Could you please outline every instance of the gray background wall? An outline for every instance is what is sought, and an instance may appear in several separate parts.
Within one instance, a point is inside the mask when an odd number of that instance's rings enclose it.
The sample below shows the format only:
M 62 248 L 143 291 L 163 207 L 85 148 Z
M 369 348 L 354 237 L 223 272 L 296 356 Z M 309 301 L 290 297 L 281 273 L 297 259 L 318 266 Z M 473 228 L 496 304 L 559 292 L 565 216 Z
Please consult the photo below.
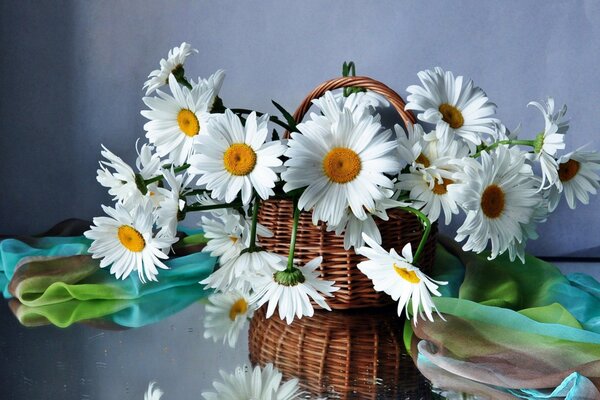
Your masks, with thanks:
M 383 81 L 403 95 L 408 84 L 418 83 L 416 72 L 437 65 L 472 78 L 499 107 L 499 115 L 510 128 L 522 122 L 525 134 L 531 138 L 542 123 L 540 114 L 525 107 L 529 101 L 553 95 L 559 103 L 568 103 L 572 124 L 567 146 L 570 150 L 593 140 L 600 149 L 597 131 L 600 103 L 600 78 L 597 71 L 600 60 L 600 1 L 377 1 L 266 1 L 262 2 L 208 1 L 2 1 L 0 5 L 0 92 L 0 233 L 36 233 L 67 217 L 90 218 L 101 213 L 100 204 L 109 202 L 106 192 L 94 181 L 101 143 L 132 163 L 136 138 L 143 137 L 142 84 L 168 50 L 186 40 L 200 50 L 187 64 L 190 77 L 207 76 L 220 67 L 228 70 L 222 96 L 227 105 L 273 112 L 271 98 L 292 110 L 310 89 L 322 81 L 339 74 L 342 61 L 355 60 L 359 72 Z M 564 204 L 541 229 L 541 239 L 530 243 L 529 250 L 535 254 L 562 255 L 599 246 L 600 200 L 594 197 L 590 205 L 570 212 Z M 587 254 L 600 255 L 597 249 Z

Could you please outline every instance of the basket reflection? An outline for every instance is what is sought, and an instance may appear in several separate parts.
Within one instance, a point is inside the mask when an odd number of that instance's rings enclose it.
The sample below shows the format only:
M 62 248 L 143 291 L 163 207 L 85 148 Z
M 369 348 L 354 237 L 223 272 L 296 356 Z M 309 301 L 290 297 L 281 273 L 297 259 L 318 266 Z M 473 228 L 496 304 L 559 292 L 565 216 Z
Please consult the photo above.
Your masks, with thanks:
M 272 362 L 288 378 L 300 378 L 300 385 L 314 396 L 326 396 L 330 399 L 428 399 L 432 395 L 428 384 L 414 365 L 412 359 L 405 349 L 402 336 L 404 320 L 397 316 L 395 307 L 330 312 L 317 310 L 312 318 L 296 319 L 290 326 L 276 316 L 265 319 L 265 306 L 256 312 L 250 324 L 249 339 L 250 360 L 254 364 L 264 365 Z

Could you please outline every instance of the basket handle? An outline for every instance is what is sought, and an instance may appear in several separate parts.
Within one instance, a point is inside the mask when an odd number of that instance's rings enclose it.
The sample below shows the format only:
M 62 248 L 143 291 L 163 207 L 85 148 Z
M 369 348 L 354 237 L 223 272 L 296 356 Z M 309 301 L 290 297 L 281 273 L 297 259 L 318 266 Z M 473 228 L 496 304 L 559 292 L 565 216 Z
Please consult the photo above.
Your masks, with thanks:
M 307 96 L 296 110 L 293 116 L 296 123 L 300 123 L 312 105 L 312 100 L 321 97 L 328 91 L 350 86 L 364 88 L 380 94 L 384 96 L 396 110 L 399 114 L 406 126 L 415 124 L 416 120 L 413 114 L 405 110 L 405 101 L 393 90 L 383 83 L 369 77 L 363 76 L 350 76 L 331 79 L 319 85 L 311 92 Z M 286 140 L 290 136 L 290 132 L 286 131 L 283 136 Z

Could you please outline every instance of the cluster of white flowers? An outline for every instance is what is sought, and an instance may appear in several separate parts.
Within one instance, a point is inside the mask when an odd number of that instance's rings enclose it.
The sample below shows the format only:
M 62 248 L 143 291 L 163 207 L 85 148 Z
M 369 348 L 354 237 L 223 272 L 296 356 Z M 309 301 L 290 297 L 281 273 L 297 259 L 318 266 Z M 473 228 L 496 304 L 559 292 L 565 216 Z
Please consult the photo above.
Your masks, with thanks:
M 323 222 L 328 230 L 344 236 L 344 245 L 367 258 L 357 267 L 373 281 L 375 290 L 385 292 L 398 302 L 398 314 L 412 305 L 412 314 L 433 320 L 434 305 L 430 294 L 439 296 L 439 282 L 427 277 L 418 267 L 422 245 L 414 253 L 409 243 L 399 255 L 395 249 L 383 249 L 377 220 L 388 220 L 388 211 L 397 207 L 415 213 L 427 227 L 443 215 L 446 224 L 463 211 L 465 219 L 455 238 L 464 242 L 464 249 L 479 252 L 490 249 L 490 259 L 508 251 L 511 259 L 524 259 L 524 242 L 537 237 L 536 224 L 543 222 L 565 194 L 569 207 L 574 208 L 576 199 L 585 204 L 599 186 L 600 155 L 582 149 L 560 156 L 569 122 L 564 120 L 565 108 L 555 112 L 553 100 L 532 104 L 543 112 L 544 130 L 532 140 L 517 139 L 495 116 L 495 106 L 473 82 L 438 68 L 418 73 L 423 86 L 410 86 L 406 109 L 418 111 L 417 118 L 428 124 L 385 129 L 376 110 L 389 104 L 378 93 L 354 91 L 347 96 L 333 91 L 312 102 L 319 111 L 311 113 L 305 121 L 296 125 L 288 140 L 269 139 L 269 122 L 288 127 L 280 119 L 252 111 L 225 108 L 218 95 L 223 82 L 223 70 L 196 82 L 185 79 L 184 61 L 196 51 L 184 42 L 161 61 L 161 69 L 152 72 L 144 87 L 156 96 L 142 98 L 149 109 L 142 111 L 148 143 L 141 146 L 135 170 L 104 147 L 97 179 L 115 199 L 115 208 L 103 207 L 108 216 L 95 218 L 87 237 L 94 240 L 89 252 L 120 279 L 137 270 L 140 280 L 154 280 L 175 241 L 178 223 L 190 211 L 209 211 L 199 222 L 209 242 L 203 250 L 218 259 L 218 268 L 201 283 L 216 292 L 209 299 L 204 335 L 234 345 L 245 322 L 257 308 L 267 303 L 267 318 L 276 313 L 288 322 L 314 313 L 313 302 L 328 310 L 327 300 L 338 288 L 319 278 L 320 256 L 301 266 L 294 258 L 295 233 L 287 258 L 262 249 L 260 241 L 273 235 L 256 221 L 261 201 L 274 196 L 295 198 L 294 233 L 300 210 L 312 212 L 313 223 Z M 170 93 L 160 91 L 167 84 Z

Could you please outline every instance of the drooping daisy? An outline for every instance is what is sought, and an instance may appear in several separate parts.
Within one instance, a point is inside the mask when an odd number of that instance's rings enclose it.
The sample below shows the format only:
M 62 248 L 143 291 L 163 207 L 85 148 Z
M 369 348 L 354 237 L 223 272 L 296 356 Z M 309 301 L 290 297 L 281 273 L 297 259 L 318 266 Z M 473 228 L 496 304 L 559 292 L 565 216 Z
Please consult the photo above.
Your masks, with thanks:
M 411 206 L 412 204 L 395 200 L 393 197 L 394 192 L 386 189 L 382 189 L 386 197 L 382 200 L 376 201 L 374 209 L 368 211 L 367 218 L 363 220 L 358 219 L 348 208 L 338 226 L 327 225 L 327 231 L 334 231 L 338 236 L 344 234 L 344 248 L 347 250 L 353 247 L 358 248 L 364 245 L 362 234 L 366 233 L 378 243 L 381 244 L 382 240 L 381 234 L 377 225 L 374 219 L 374 215 L 381 220 L 386 221 L 390 220 L 386 210 L 394 208 Z
M 568 131 L 569 127 L 569 120 L 565 119 L 565 117 L 567 110 L 567 106 L 563 105 L 560 110 L 555 112 L 555 103 L 553 97 L 548 97 L 543 104 L 533 101 L 528 104 L 535 107 L 543 114 L 545 119 L 549 123 L 553 123 L 557 125 L 557 134 L 564 134 Z
M 600 155 L 594 151 L 584 151 L 580 148 L 573 152 L 564 155 L 558 159 L 558 179 L 550 189 L 549 198 L 549 211 L 551 212 L 555 210 L 561 198 L 561 192 L 563 192 L 567 201 L 569 207 L 572 209 L 576 208 L 575 198 L 583 204 L 589 204 L 589 194 L 596 194 L 600 186 L 600 177 L 597 172 L 600 168 Z
M 225 76 L 225 70 L 218 70 L 207 79 L 199 78 L 197 85 L 192 79 L 191 84 L 194 89 L 198 86 L 204 85 L 206 90 L 212 90 L 213 94 L 213 98 L 211 99 L 210 104 L 209 110 L 212 111 L 216 99 L 220 92 Z
M 136 181 L 136 173 L 131 166 L 130 166 L 104 146 L 101 154 L 107 161 L 100 161 L 100 169 L 97 170 L 97 181 L 103 186 L 109 189 L 108 193 L 113 196 L 113 200 L 129 206 L 134 206 L 141 199 L 152 191 L 147 189 L 146 193 L 142 193 Z M 160 165 L 160 160 L 154 155 L 147 155 L 152 153 L 152 146 L 143 145 L 141 151 L 140 156 L 136 162 L 140 171 L 139 176 L 143 179 L 154 177 Z M 143 160 L 141 157 L 142 153 L 144 156 Z
M 180 214 L 183 210 L 186 203 L 181 197 L 182 191 L 190 184 L 193 177 L 186 174 L 176 175 L 172 169 L 170 170 L 163 170 L 163 176 L 170 189 L 162 188 L 156 188 L 162 198 L 156 211 L 157 219 L 157 224 L 160 228 L 159 236 L 169 236 L 174 237 L 177 233 L 177 226 L 180 218 Z
M 190 44 L 183 42 L 179 47 L 175 47 L 169 51 L 166 59 L 160 59 L 160 69 L 154 70 L 149 74 L 148 79 L 144 84 L 143 88 L 146 88 L 146 97 L 160 87 L 168 83 L 168 78 L 170 74 L 178 74 L 181 69 L 183 68 L 186 58 L 194 52 L 199 52 L 195 49 L 192 49 Z
M 529 223 L 525 224 L 521 224 L 523 235 L 521 240 L 515 238 L 509 243 L 508 247 L 509 257 L 512 262 L 518 257 L 522 263 L 525 263 L 525 247 L 528 240 L 536 240 L 539 236 L 537 232 L 537 228 L 538 224 L 546 222 L 549 213 L 548 204 L 548 199 L 544 198 L 542 192 L 542 196 L 540 199 L 540 204 L 534 208 L 533 214 Z
M 380 115 L 375 113 L 377 107 L 389 105 L 388 101 L 382 96 L 377 93 L 370 91 L 353 93 L 346 97 L 342 92 L 334 92 L 328 91 L 321 97 L 311 102 L 320 109 L 321 115 L 314 113 L 310 113 L 310 119 L 314 121 L 329 124 L 338 122 L 341 112 L 345 109 L 349 111 L 357 122 L 365 115 L 373 115 L 374 119 L 379 123 Z
M 282 373 L 269 362 L 262 370 L 258 365 L 253 369 L 245 365 L 236 369 L 234 374 L 228 374 L 224 371 L 220 371 L 222 382 L 217 381 L 213 382 L 213 386 L 216 392 L 203 392 L 202 395 L 205 400 L 291 400 L 300 398 L 305 394 L 299 390 L 298 379 L 292 379 L 282 384 Z
M 291 270 L 286 270 L 273 274 L 256 277 L 254 281 L 254 288 L 255 292 L 252 297 L 252 301 L 259 309 L 263 304 L 268 303 L 266 318 L 270 318 L 278 307 L 280 319 L 285 319 L 287 323 L 291 324 L 295 316 L 300 319 L 303 315 L 310 317 L 315 313 L 310 298 L 324 309 L 331 310 L 325 300 L 324 296 L 333 297 L 332 293 L 340 289 L 332 285 L 336 282 L 320 280 L 317 270 L 322 261 L 322 257 L 317 257 L 309 262 L 303 267 L 295 267 Z
M 437 281 L 430 278 L 414 265 L 411 244 L 407 243 L 402 250 L 402 257 L 392 248 L 388 253 L 370 237 L 364 233 L 364 240 L 367 245 L 358 249 L 356 253 L 364 256 L 369 259 L 358 264 L 359 270 L 372 280 L 376 291 L 382 291 L 391 296 L 393 300 L 399 301 L 397 310 L 399 317 L 404 309 L 408 318 L 410 318 L 408 312 L 408 302 L 412 299 L 412 311 L 415 325 L 417 322 L 417 315 L 423 318 L 423 311 L 429 320 L 433 321 L 432 310 L 438 311 L 431 299 L 431 294 L 441 296 L 438 290 L 439 285 L 444 285 L 448 282 Z
M 285 152 L 285 147 L 279 140 L 265 143 L 268 133 L 267 123 L 268 116 L 257 118 L 256 113 L 252 112 L 248 117 L 244 126 L 239 118 L 229 109 L 223 114 L 216 114 L 211 121 L 211 134 L 199 138 L 196 148 L 196 154 L 190 158 L 190 172 L 201 176 L 198 181 L 198 185 L 206 185 L 207 189 L 212 191 L 211 196 L 218 200 L 223 200 L 228 203 L 232 202 L 240 192 L 243 204 L 249 204 L 254 189 L 263 200 L 274 194 L 273 189 L 278 178 L 274 170 L 282 165 L 282 161 L 278 158 Z
M 348 206 L 356 217 L 364 220 L 367 216 L 365 209 L 375 209 L 375 201 L 384 199 L 381 188 L 393 189 L 393 182 L 384 173 L 398 173 L 399 163 L 391 153 L 395 150 L 396 143 L 391 141 L 374 141 L 375 136 L 379 133 L 381 125 L 370 116 L 363 114 L 356 122 L 351 112 L 345 109 L 340 112 L 338 121 L 327 126 L 310 120 L 297 126 L 301 133 L 293 132 L 288 143 L 289 148 L 286 152 L 288 159 L 285 164 L 287 170 L 281 174 L 286 182 L 283 189 L 287 192 L 296 189 L 306 187 L 299 200 L 298 207 L 307 211 L 312 209 L 314 224 L 321 220 L 333 225 L 339 224 Z M 383 135 L 390 135 L 384 131 Z
M 155 386 L 157 382 L 150 382 L 149 385 L 148 389 L 144 396 L 144 400 L 160 400 L 162 396 L 164 393 L 159 387 Z
M 242 292 L 236 291 L 229 291 L 227 292 L 214 294 L 208 297 L 209 304 L 206 305 L 206 314 L 204 320 L 204 338 L 212 338 L 215 342 L 221 340 L 228 343 L 230 347 L 234 348 L 240 332 L 244 327 L 246 323 L 252 316 L 255 310 L 254 305 L 249 302 L 249 297 Z
M 523 227 L 530 223 L 535 207 L 540 204 L 541 196 L 537 189 L 538 182 L 530 166 L 525 163 L 525 158 L 518 147 L 509 148 L 502 145 L 490 154 L 483 152 L 480 163 L 472 159 L 464 159 L 463 171 L 456 173 L 456 179 L 462 183 L 455 185 L 457 201 L 467 213 L 464 223 L 457 231 L 456 241 L 467 240 L 462 249 L 467 251 L 482 252 L 491 241 L 491 259 L 506 251 L 512 240 L 523 241 Z
M 470 80 L 464 83 L 462 76 L 454 77 L 452 72 L 437 67 L 432 70 L 420 71 L 418 75 L 423 86 L 412 85 L 407 88 L 408 93 L 406 109 L 419 111 L 418 118 L 423 121 L 437 125 L 435 129 L 438 138 L 448 142 L 458 136 L 464 140 L 472 150 L 481 142 L 484 134 L 493 134 L 496 119 L 492 117 L 495 113 L 496 106 L 489 101 L 485 93 Z
M 202 250 L 203 252 L 207 252 L 214 257 L 219 257 L 220 264 L 223 265 L 240 255 L 243 250 L 247 249 L 250 242 L 249 232 L 246 225 L 240 222 L 242 218 L 237 214 L 222 214 L 213 218 L 202 217 L 200 225 L 205 233 L 205 237 L 210 240 Z
M 541 163 L 542 178 L 540 190 L 547 189 L 552 185 L 556 183 L 558 179 L 558 164 L 555 158 L 557 151 L 565 148 L 564 135 L 569 126 L 563 122 L 559 130 L 559 118 L 553 114 L 554 102 L 549 98 L 547 102 L 548 109 L 546 110 L 539 102 L 531 102 L 528 104 L 536 107 L 542 112 L 545 124 L 544 131 L 536 136 L 534 147 L 534 156 L 530 158 Z M 564 112 L 560 111 L 558 114 L 562 118 L 567 108 L 563 108 Z
M 101 206 L 108 217 L 94 217 L 92 228 L 84 233 L 87 238 L 94 241 L 88 250 L 95 259 L 101 258 L 100 267 L 104 268 L 110 265 L 110 273 L 115 275 L 117 279 L 126 279 L 132 271 L 137 271 L 141 282 L 145 283 L 146 279 L 157 282 L 156 276 L 158 272 L 157 268 L 169 269 L 161 260 L 168 258 L 161 249 L 169 248 L 177 239 L 166 237 L 154 237 L 152 229 L 154 220 L 152 204 L 147 198 L 131 211 L 117 202 L 116 208 Z
M 214 94 L 212 90 L 203 85 L 198 85 L 191 90 L 178 84 L 172 73 L 168 79 L 169 85 L 172 95 L 167 94 L 159 90 L 157 91 L 158 97 L 144 97 L 143 101 L 151 110 L 142 110 L 141 114 L 149 120 L 144 126 L 146 136 L 152 144 L 156 146 L 157 153 L 162 157 L 168 157 L 169 160 L 177 165 L 181 165 L 185 163 L 192 152 L 195 139 L 206 130 L 210 114 Z

